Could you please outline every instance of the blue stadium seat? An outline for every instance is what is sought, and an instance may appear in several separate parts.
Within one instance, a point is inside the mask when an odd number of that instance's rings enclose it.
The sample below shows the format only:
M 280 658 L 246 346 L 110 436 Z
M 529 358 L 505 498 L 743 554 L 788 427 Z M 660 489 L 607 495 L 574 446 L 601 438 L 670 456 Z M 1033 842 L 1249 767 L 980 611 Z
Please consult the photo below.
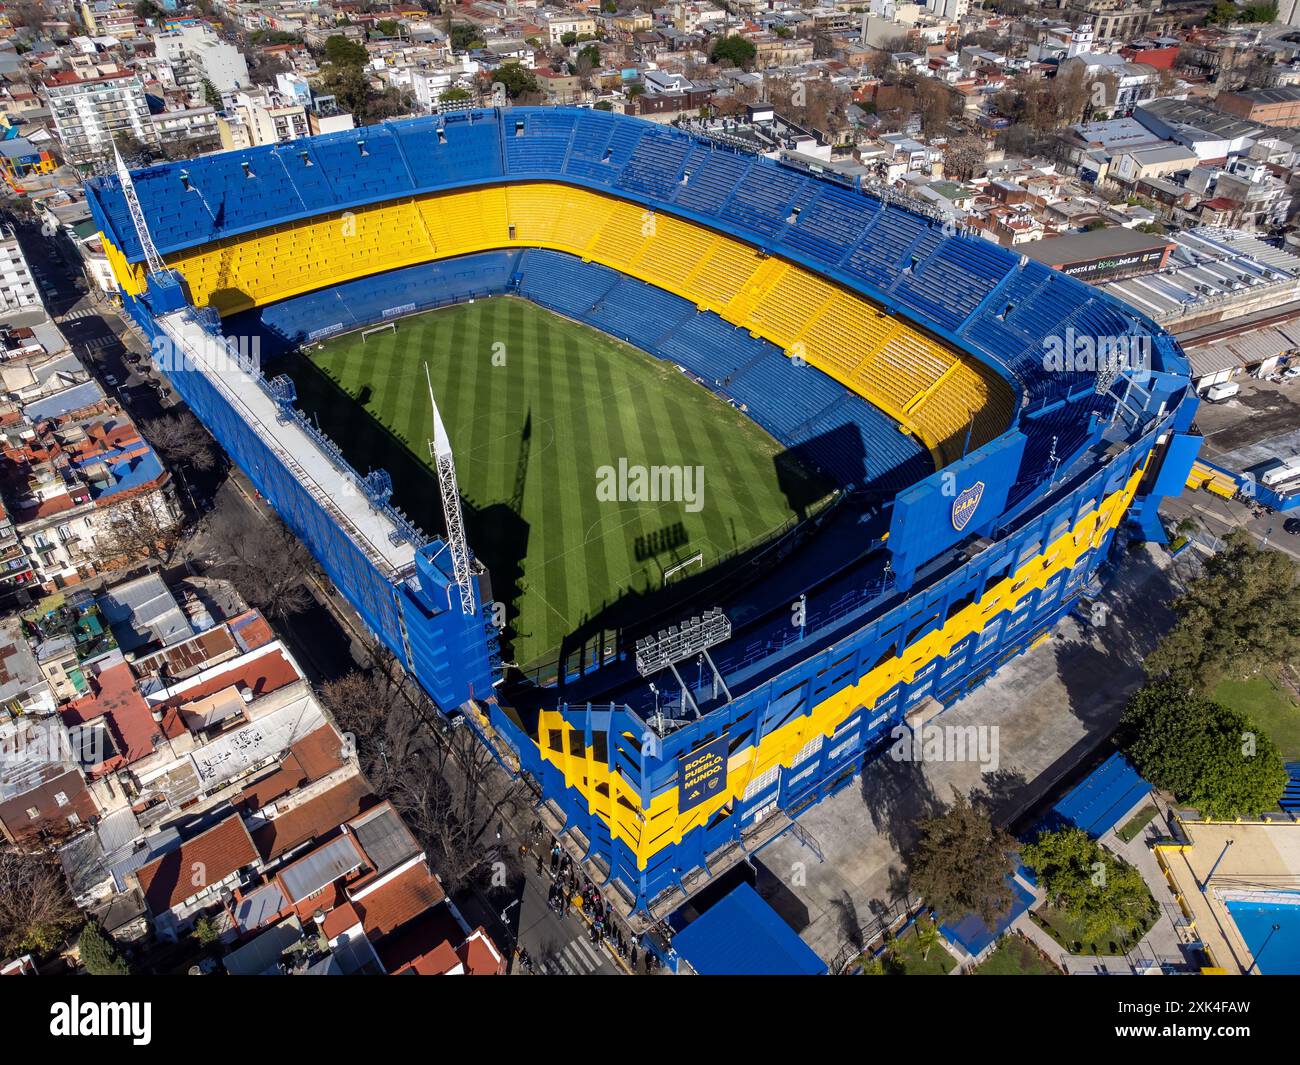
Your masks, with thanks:
M 685 169 L 686 185 L 679 185 L 674 202 L 683 207 L 703 213 L 716 212 L 724 205 L 749 170 L 753 159 L 721 148 L 694 154 Z

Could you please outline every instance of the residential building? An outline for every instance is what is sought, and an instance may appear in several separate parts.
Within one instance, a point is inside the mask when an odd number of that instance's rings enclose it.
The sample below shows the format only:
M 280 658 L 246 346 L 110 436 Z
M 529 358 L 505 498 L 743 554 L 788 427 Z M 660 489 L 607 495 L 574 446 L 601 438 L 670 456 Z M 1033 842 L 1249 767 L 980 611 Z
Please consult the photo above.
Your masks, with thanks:
M 86 163 L 111 154 L 115 138 L 129 137 L 146 144 L 156 145 L 158 134 L 152 122 L 142 83 L 137 75 L 126 71 L 117 71 L 83 79 L 68 70 L 52 75 L 43 82 L 43 90 L 48 100 L 56 131 L 66 159 L 73 163 Z

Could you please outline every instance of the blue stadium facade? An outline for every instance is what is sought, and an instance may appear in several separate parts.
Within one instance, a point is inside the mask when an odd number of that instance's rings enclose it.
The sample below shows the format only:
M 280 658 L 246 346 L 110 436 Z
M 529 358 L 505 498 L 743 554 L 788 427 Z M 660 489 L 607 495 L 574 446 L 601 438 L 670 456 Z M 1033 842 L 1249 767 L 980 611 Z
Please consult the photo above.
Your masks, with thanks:
M 150 276 L 117 180 L 95 178 L 87 187 L 130 313 L 147 334 L 190 349 L 203 337 L 260 335 L 268 352 L 450 302 L 504 293 L 522 296 L 673 362 L 841 484 L 861 503 L 854 527 L 813 531 L 812 548 L 754 559 L 764 575 L 718 603 L 733 620 L 732 638 L 710 651 L 726 691 L 699 662 L 650 684 L 634 667 L 630 631 L 612 656 L 577 654 L 546 682 L 504 686 L 488 617 L 459 612 L 444 544 L 417 532 L 389 505 L 384 476 L 358 476 L 296 410 L 284 380 L 251 373 L 232 383 L 196 359 L 197 372 L 172 374 L 173 385 L 316 556 L 342 594 L 446 712 L 460 711 L 539 786 L 547 806 L 634 910 L 683 897 L 733 857 L 851 779 L 909 712 L 932 700 L 947 706 L 1040 639 L 1104 570 L 1119 535 L 1163 540 L 1156 512 L 1161 497 L 1180 492 L 1197 450 L 1187 363 L 1174 340 L 1138 312 L 1079 282 L 854 187 L 640 121 L 578 108 L 515 109 L 434 116 L 152 168 L 133 175 L 143 211 L 169 272 Z M 288 281 L 295 255 L 337 264 L 355 245 L 331 244 L 333 222 L 382 231 L 372 265 L 320 271 L 321 283 Z M 881 344 L 916 353 L 871 372 L 871 356 L 841 361 L 845 348 L 873 343 L 879 321 Z M 624 252 L 619 210 L 656 217 L 660 228 Z M 580 247 L 543 219 L 569 207 L 595 228 Z M 797 326 L 785 327 L 791 293 L 815 284 L 820 306 Z M 712 270 L 743 261 L 751 281 L 716 297 Z M 693 274 L 673 273 L 675 239 L 707 251 Z M 938 360 L 912 395 L 890 396 L 889 385 Z M 347 500 L 306 470 L 334 468 Z M 312 463 L 285 451 L 286 434 L 306 444 Z

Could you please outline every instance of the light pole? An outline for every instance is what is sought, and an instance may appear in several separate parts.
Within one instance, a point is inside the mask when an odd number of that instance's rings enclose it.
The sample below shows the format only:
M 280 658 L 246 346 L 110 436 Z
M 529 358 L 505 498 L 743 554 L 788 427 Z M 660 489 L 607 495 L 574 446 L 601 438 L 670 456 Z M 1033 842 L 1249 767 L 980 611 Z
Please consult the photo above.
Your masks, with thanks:
M 1234 844 L 1235 840 L 1229 838 L 1225 843 L 1223 849 L 1213 864 L 1200 886 L 1202 894 L 1207 892 L 1210 880 L 1230 848 Z
M 1275 934 L 1280 928 L 1280 924 L 1273 923 L 1268 935 L 1254 956 L 1251 966 L 1247 971 L 1247 976 L 1253 971 L 1263 971 L 1258 969 L 1260 959 L 1264 951 Z

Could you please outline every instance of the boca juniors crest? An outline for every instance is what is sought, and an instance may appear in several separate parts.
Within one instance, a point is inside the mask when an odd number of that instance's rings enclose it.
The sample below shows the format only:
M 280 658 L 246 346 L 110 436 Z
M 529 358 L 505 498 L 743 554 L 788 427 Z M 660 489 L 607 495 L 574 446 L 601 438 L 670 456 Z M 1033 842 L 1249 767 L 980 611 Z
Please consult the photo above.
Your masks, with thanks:
M 960 532 L 966 528 L 972 519 L 978 507 L 985 488 L 984 482 L 980 481 L 963 490 L 955 499 L 952 506 L 951 519 L 954 529 Z

